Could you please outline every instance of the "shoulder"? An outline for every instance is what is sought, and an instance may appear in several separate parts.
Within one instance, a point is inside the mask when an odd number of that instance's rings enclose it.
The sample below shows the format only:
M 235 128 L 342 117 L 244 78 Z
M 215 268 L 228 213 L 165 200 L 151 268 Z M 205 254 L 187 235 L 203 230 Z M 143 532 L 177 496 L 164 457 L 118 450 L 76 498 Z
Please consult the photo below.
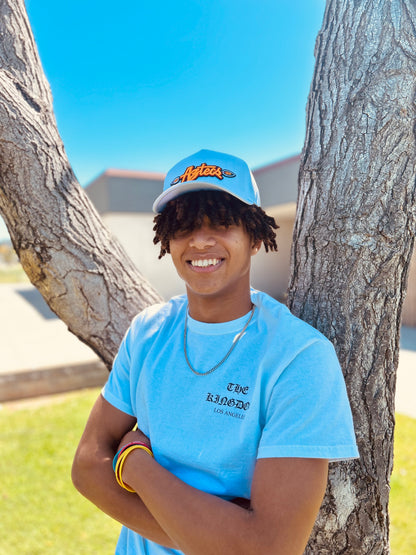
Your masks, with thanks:
M 169 326 L 179 318 L 183 318 L 186 309 L 187 303 L 186 295 L 181 295 L 172 298 L 168 302 L 155 304 L 145 308 L 145 309 L 135 316 L 130 326 L 130 332 L 133 336 L 140 334 L 141 338 L 144 338 L 144 334 L 148 333 L 150 334 L 160 331 L 162 327 Z
M 129 358 L 143 350 L 147 349 L 157 337 L 161 337 L 162 334 L 169 334 L 171 329 L 177 327 L 179 319 L 184 319 L 187 303 L 186 296 L 178 296 L 165 303 L 160 303 L 148 306 L 134 317 L 123 338 L 118 353 L 118 359 L 124 355 Z
M 252 289 L 252 301 L 258 308 L 260 325 L 267 329 L 268 332 L 285 339 L 291 338 L 291 340 L 296 342 L 296 338 L 300 338 L 303 343 L 310 341 L 321 341 L 330 343 L 328 339 L 320 332 L 308 323 L 293 315 L 285 305 L 263 292 Z
M 288 308 L 265 293 L 252 291 L 252 299 L 258 308 L 257 329 L 257 339 L 263 350 L 263 359 L 269 368 L 274 368 L 275 375 L 279 376 L 285 369 L 299 367 L 304 374 L 310 371 L 317 372 L 316 368 L 331 366 L 337 373 L 339 365 L 333 344 L 319 331 L 307 323 L 292 314 Z

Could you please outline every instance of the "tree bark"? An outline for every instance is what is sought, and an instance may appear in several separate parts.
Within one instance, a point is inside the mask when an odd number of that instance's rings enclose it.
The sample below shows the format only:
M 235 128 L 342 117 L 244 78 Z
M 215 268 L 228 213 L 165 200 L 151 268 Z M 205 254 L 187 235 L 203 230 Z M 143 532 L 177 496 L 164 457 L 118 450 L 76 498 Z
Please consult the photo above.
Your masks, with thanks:
M 68 326 L 71 331 L 92 348 L 109 368 L 129 322 L 136 313 L 147 305 L 160 301 L 160 296 L 143 278 L 120 246 L 104 226 L 87 196 L 79 185 L 68 161 L 54 118 L 50 89 L 43 72 L 27 17 L 23 0 L 0 0 L 0 211 L 7 225 L 13 245 L 30 280 L 39 290 L 51 308 Z
M 393 461 L 394 399 L 399 347 L 400 321 L 415 233 L 416 193 L 415 189 L 416 5 L 412 0 L 330 0 L 327 4 L 323 24 L 316 43 L 316 66 L 307 107 L 307 133 L 301 161 L 298 202 L 292 253 L 292 274 L 289 286 L 289 306 L 293 312 L 319 329 L 334 343 L 343 369 L 350 397 L 360 453 L 359 461 L 331 464 L 329 485 L 324 503 L 306 552 L 320 554 L 380 554 L 389 552 L 389 518 L 388 514 L 389 482 Z

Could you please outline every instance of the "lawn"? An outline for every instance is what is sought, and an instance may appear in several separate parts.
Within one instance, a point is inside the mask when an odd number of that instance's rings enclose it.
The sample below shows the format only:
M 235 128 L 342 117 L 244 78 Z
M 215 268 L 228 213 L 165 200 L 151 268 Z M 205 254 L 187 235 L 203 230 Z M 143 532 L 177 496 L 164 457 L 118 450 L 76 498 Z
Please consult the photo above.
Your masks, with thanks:
M 28 278 L 20 264 L 15 264 L 11 265 L 0 265 L 0 283 L 14 283 L 29 282 Z
M 97 554 L 104 555 L 113 553 L 120 525 L 99 511 L 79 494 L 73 487 L 70 478 L 70 470 L 75 449 L 83 429 L 90 408 L 99 390 L 89 390 L 63 397 L 64 401 L 51 403 L 15 410 L 4 407 L 0 412 L 0 448 L 2 455 L 0 462 L 1 490 L 0 555 L 88 555 Z
M 391 533 L 391 555 L 416 555 L 416 420 L 398 414 L 396 418 L 395 451 L 394 467 L 391 482 L 390 505 Z
M 0 462 L 1 490 L 0 555 L 105 555 L 113 553 L 120 526 L 101 513 L 74 490 L 70 480 L 70 469 L 73 455 L 91 405 L 98 394 L 98 390 L 87 390 L 52 399 L 45 403 L 32 403 L 26 406 L 3 405 L 0 415 L 0 447 L 2 455 Z M 416 518 L 416 420 L 399 415 L 397 419 L 395 467 L 393 472 L 390 510 L 391 516 L 391 555 L 408 555 L 416 552 L 416 530 L 414 525 Z

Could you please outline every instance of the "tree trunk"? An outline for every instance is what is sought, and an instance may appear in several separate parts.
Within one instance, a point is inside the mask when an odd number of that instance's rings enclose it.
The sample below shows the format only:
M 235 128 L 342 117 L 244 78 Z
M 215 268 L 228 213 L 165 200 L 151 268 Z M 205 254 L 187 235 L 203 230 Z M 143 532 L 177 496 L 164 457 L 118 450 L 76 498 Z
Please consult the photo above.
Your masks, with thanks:
M 292 275 L 289 287 L 289 306 L 293 312 L 319 329 L 334 343 L 341 362 L 350 396 L 361 458 L 357 461 L 331 464 L 329 485 L 324 503 L 306 552 L 320 554 L 380 554 L 389 552 L 389 519 L 388 514 L 389 482 L 393 461 L 394 399 L 399 346 L 400 320 L 415 232 L 415 193 L 416 4 L 411 0 L 382 0 L 352 1 L 330 0 L 327 5 L 322 28 L 316 43 L 316 66 L 307 108 L 307 132 L 300 170 L 298 205 L 292 253 Z
M 109 368 L 124 333 L 133 315 L 146 306 L 160 300 L 159 296 L 144 279 L 128 258 L 119 244 L 107 231 L 88 198 L 78 183 L 68 161 L 56 127 L 50 90 L 41 66 L 25 9 L 23 0 L 0 0 L 0 211 L 6 222 L 15 249 L 25 271 L 51 308 L 68 326 L 70 330 L 93 349 Z

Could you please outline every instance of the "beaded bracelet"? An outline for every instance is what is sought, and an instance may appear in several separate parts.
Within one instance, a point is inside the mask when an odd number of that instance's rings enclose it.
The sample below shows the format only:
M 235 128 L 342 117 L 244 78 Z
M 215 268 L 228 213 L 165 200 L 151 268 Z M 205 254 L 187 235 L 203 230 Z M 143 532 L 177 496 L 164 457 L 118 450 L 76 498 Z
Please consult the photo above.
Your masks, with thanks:
M 131 488 L 124 483 L 122 479 L 122 472 L 125 461 L 127 457 L 133 450 L 137 449 L 141 449 L 147 452 L 150 456 L 154 456 L 150 448 L 145 444 L 138 442 L 133 442 L 125 446 L 117 453 L 115 459 L 116 461 L 114 470 L 117 483 L 123 488 L 130 492 L 135 492 L 135 490 Z

